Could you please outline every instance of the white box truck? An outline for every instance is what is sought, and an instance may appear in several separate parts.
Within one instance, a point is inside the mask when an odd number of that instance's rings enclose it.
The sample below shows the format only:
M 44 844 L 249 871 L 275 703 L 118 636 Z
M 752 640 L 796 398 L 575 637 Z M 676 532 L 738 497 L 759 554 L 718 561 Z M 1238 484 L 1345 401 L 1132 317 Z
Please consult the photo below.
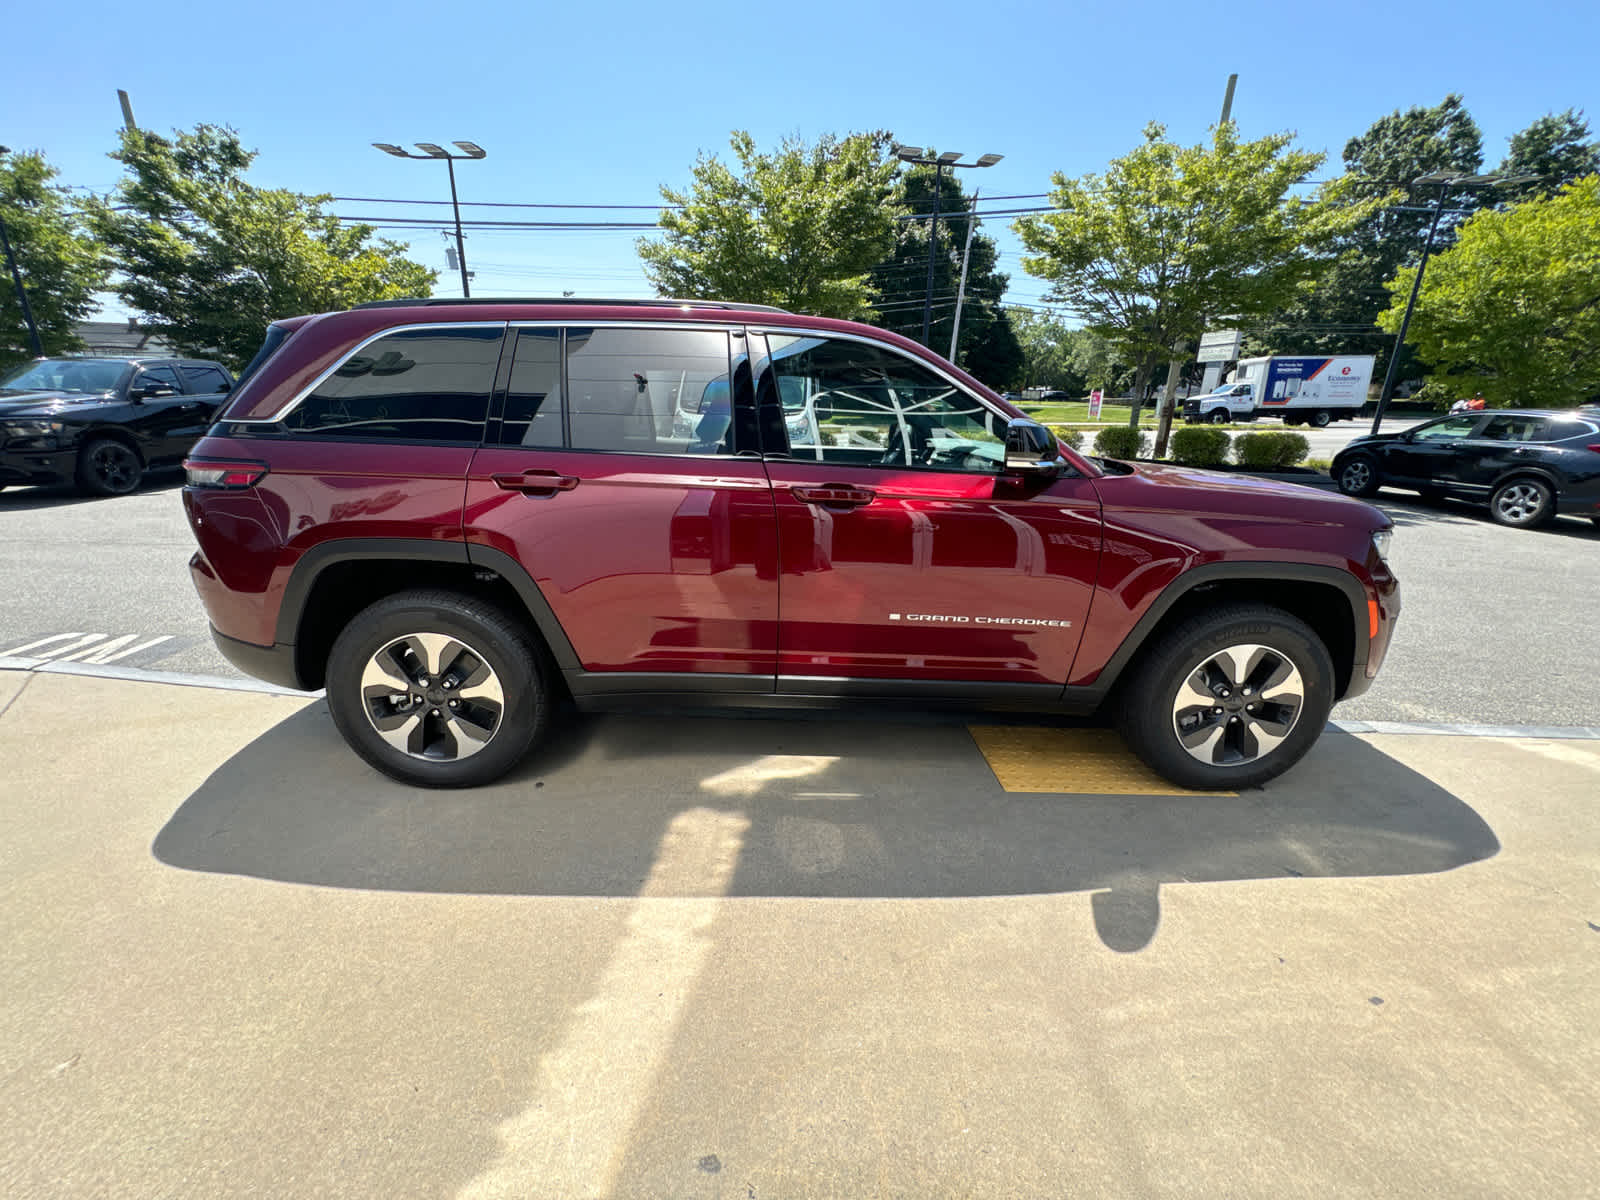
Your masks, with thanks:
M 1239 360 L 1232 381 L 1210 393 L 1189 398 L 1184 404 L 1183 415 L 1187 423 L 1249 421 L 1261 416 L 1280 415 L 1286 425 L 1306 423 L 1323 428 L 1333 420 L 1358 417 L 1366 400 L 1375 360 L 1373 355 L 1355 356 L 1271 356 Z

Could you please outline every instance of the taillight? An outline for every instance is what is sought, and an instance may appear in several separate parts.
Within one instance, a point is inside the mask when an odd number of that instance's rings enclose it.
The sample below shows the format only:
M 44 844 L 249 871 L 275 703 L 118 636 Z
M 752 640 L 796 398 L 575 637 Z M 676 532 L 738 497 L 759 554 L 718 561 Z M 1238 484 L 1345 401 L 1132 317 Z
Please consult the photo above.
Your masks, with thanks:
M 241 489 L 251 487 L 268 473 L 268 466 L 261 462 L 196 459 L 186 459 L 183 465 L 187 476 L 187 483 L 190 487 L 220 489 Z
M 1592 452 L 1600 453 L 1600 443 L 1593 443 L 1586 445 L 1585 449 Z

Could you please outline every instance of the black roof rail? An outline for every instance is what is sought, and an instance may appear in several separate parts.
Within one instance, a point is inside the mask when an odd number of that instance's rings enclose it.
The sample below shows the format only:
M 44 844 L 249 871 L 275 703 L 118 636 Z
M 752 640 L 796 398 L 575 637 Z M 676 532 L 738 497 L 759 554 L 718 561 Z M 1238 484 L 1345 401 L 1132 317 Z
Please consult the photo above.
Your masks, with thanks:
M 641 307 L 692 307 L 738 311 L 755 311 L 777 313 L 788 313 L 783 309 L 768 305 L 710 300 L 658 298 L 653 299 L 574 297 L 487 297 L 453 298 L 418 298 L 371 301 L 353 305 L 353 309 L 430 306 L 523 304 L 528 305 L 595 305 Z

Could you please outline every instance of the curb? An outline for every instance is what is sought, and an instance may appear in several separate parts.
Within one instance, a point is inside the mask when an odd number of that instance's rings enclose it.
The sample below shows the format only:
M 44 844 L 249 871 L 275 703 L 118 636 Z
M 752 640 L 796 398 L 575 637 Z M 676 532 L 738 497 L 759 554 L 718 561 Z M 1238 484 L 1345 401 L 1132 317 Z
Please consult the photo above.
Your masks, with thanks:
M 153 671 L 135 668 L 75 663 L 53 663 L 48 660 L 0 656 L 0 671 L 10 670 L 42 674 L 68 675 L 252 693 L 308 700 L 322 696 L 324 692 L 302 692 L 252 679 Z M 1554 740 L 1600 740 L 1600 726 L 1558 726 L 1436 722 L 1414 722 L 1346 720 L 1328 722 L 1328 728 L 1345 734 L 1404 735 L 1515 738 Z

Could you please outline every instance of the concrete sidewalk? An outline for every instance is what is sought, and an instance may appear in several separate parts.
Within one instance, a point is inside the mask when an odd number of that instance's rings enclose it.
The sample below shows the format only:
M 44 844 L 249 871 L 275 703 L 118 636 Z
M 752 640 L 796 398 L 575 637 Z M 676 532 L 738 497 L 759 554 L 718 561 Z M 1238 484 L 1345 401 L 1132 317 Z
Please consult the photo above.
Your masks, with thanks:
M 1590 1127 L 1599 1108 L 1600 740 L 1330 733 L 1288 778 L 1238 797 L 1006 792 L 964 726 L 932 721 L 611 717 L 567 722 L 556 745 L 498 786 L 460 794 L 410 790 L 376 776 L 338 741 L 320 700 L 56 673 L 0 672 L 0 750 L 5 756 L 0 1194 L 11 1196 L 855 1196 L 1591 1195 L 1600 1160 Z

